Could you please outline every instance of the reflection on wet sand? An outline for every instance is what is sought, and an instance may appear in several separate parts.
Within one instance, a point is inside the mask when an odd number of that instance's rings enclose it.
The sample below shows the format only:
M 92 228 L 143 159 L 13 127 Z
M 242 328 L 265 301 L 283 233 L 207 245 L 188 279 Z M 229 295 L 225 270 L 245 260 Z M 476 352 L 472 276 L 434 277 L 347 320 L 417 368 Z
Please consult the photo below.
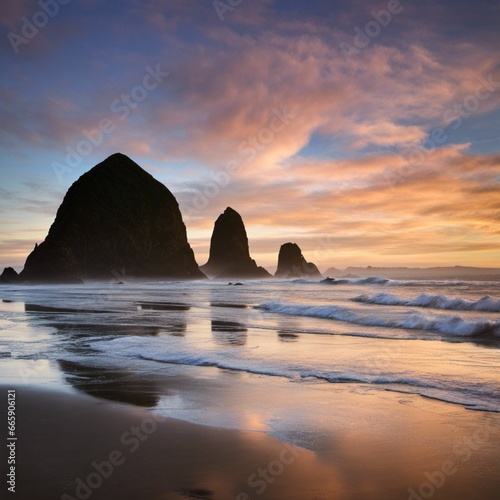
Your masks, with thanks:
M 163 331 L 166 331 L 169 335 L 177 337 L 185 337 L 187 329 L 187 325 L 184 321 L 183 323 L 176 323 L 170 324 L 164 327 Z
M 58 330 L 58 333 L 70 334 L 75 337 L 78 337 L 118 335 L 151 336 L 157 336 L 162 330 L 160 327 L 151 325 L 130 325 L 108 324 L 91 324 L 71 323 L 53 322 L 48 325 Z
M 64 360 L 58 360 L 57 365 L 66 381 L 75 388 L 88 394 L 100 398 L 149 408 L 156 406 L 161 395 L 165 395 L 169 392 L 164 386 L 161 391 L 153 376 L 143 377 L 138 371 L 88 366 L 84 363 Z M 66 314 L 62 317 L 67 321 L 53 321 L 51 316 L 32 314 L 27 316 L 33 321 L 44 320 L 49 317 L 49 322 L 43 321 L 44 326 L 54 329 L 53 334 L 61 336 L 66 351 L 79 357 L 94 356 L 97 350 L 85 338 L 93 338 L 94 343 L 97 337 L 107 340 L 115 336 L 157 336 L 162 333 L 178 336 L 184 336 L 187 328 L 185 321 L 176 314 L 173 322 L 160 325 L 156 324 L 136 324 L 141 320 L 136 314 L 132 317 L 120 318 L 120 321 L 126 321 L 132 324 L 118 324 L 110 322 L 104 324 L 78 321 L 88 316 Z M 45 312 L 45 307 L 39 311 L 37 307 L 31 308 L 27 305 L 31 312 Z M 68 312 L 57 309 L 57 312 Z
M 292 333 L 285 331 L 278 331 L 278 337 L 280 341 L 285 342 L 295 342 L 299 340 L 300 336 L 300 335 Z
M 335 392 L 334 399 L 328 386 L 316 385 L 310 405 L 333 399 L 332 413 L 323 432 L 317 434 L 318 449 L 316 453 L 273 438 L 262 432 L 250 432 L 199 426 L 181 420 L 167 419 L 143 409 L 108 404 L 79 395 L 22 387 L 18 392 L 19 428 L 23 430 L 23 439 L 19 441 L 19 470 L 27 471 L 27 480 L 18 482 L 20 498 L 57 498 L 74 497 L 79 484 L 75 479 L 94 472 L 93 463 L 102 464 L 114 449 L 125 460 L 113 470 L 113 477 L 92 492 L 92 500 L 124 499 L 165 499 L 210 498 L 214 500 L 246 500 L 258 498 L 273 500 L 385 499 L 390 500 L 432 498 L 444 500 L 497 498 L 500 484 L 499 474 L 486 474 L 499 460 L 500 450 L 493 445 L 498 442 L 499 423 L 497 415 L 483 415 L 456 407 L 445 407 L 441 404 L 415 396 L 384 393 L 352 393 L 353 388 Z M 259 398 L 270 392 L 259 382 Z M 296 396 L 302 384 L 293 384 L 291 388 Z M 0 407 L 0 418 L 7 419 L 6 412 Z M 272 392 L 275 399 L 285 396 Z M 83 373 L 77 367 L 76 377 Z M 249 409 L 255 400 L 249 399 Z
M 26 312 L 49 313 L 102 313 L 107 313 L 112 312 L 107 310 L 99 310 L 76 308 L 65 308 L 45 306 L 40 305 L 36 304 L 29 304 L 27 302 L 24 306 Z
M 187 304 L 182 303 L 158 302 L 142 302 L 138 304 L 138 311 L 156 311 L 183 312 L 188 311 L 192 308 Z M 186 336 L 187 326 L 184 313 L 179 315 L 175 315 L 175 321 L 167 323 L 166 325 L 162 325 L 161 331 L 173 336 L 180 337 Z M 166 319 L 171 320 L 170 315 L 162 315 L 162 322 Z
M 160 320 L 154 320 L 154 324 L 148 324 L 151 320 L 142 315 L 138 315 L 136 310 L 126 311 L 126 315 L 117 311 L 113 322 L 109 319 L 107 323 L 89 322 L 86 316 L 75 315 L 72 313 L 101 313 L 110 311 L 98 311 L 82 309 L 70 309 L 20 303 L 24 311 L 30 313 L 27 317 L 45 320 L 51 317 L 50 312 L 68 319 L 64 323 L 58 316 L 58 321 L 48 320 L 44 325 L 56 329 L 59 334 L 69 334 L 72 338 L 116 335 L 143 336 L 157 336 L 161 333 L 166 333 L 175 336 L 185 336 L 187 328 L 185 317 L 183 313 L 191 308 L 185 304 L 163 303 L 141 303 L 138 310 L 171 311 L 181 312 L 173 317 L 166 315 L 162 316 Z M 41 313 L 40 316 L 34 313 Z
M 474 337 L 471 337 L 465 340 L 470 343 L 483 348 L 492 349 L 500 349 L 500 338 L 492 334 L 491 336 L 487 337 L 478 338 Z M 447 342 L 456 344 L 464 342 L 464 338 L 457 338 L 459 339 L 453 338 L 444 337 L 440 340 Z
M 0 312 L 24 312 L 25 310 L 24 303 L 8 299 L 4 299 L 0 301 Z
M 96 368 L 69 361 L 59 360 L 58 364 L 64 375 L 65 380 L 77 389 L 90 395 L 104 399 L 130 404 L 141 407 L 153 407 L 157 405 L 161 394 L 166 394 L 166 389 L 164 386 L 161 391 L 159 385 L 150 377 L 147 378 L 138 376 L 136 372 L 105 368 Z
M 215 342 L 222 345 L 229 345 L 238 346 L 245 345 L 247 341 L 247 329 L 243 324 L 236 322 L 216 320 L 212 320 L 211 323 L 212 335 Z
M 225 303 L 217 302 L 212 302 L 210 303 L 211 307 L 226 308 L 231 308 L 244 309 L 248 308 L 248 305 L 244 304 Z
M 143 310 L 166 311 L 187 311 L 191 308 L 189 305 L 181 303 L 176 303 L 164 302 L 166 303 L 158 302 L 142 302 L 138 304 L 139 310 Z

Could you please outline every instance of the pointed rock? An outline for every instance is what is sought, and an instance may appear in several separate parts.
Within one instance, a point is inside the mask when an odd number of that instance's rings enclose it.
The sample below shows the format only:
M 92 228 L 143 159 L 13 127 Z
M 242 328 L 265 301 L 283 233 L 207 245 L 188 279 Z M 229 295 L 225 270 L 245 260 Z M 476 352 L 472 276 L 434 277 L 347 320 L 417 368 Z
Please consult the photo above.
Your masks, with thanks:
M 307 262 L 303 256 L 300 247 L 294 243 L 286 243 L 281 246 L 278 258 L 278 267 L 274 277 L 287 278 L 314 277 L 321 277 L 321 274 L 315 264 Z
M 21 278 L 33 282 L 77 282 L 83 279 L 109 279 L 125 273 L 130 277 L 145 278 L 204 278 L 196 263 L 193 252 L 187 240 L 186 230 L 176 199 L 168 189 L 125 155 L 118 153 L 111 156 L 80 177 L 70 188 L 58 210 L 56 218 L 44 242 L 37 246 L 28 257 Z
M 271 276 L 264 268 L 257 266 L 254 260 L 250 257 L 247 233 L 241 216 L 229 206 L 218 218 L 215 223 L 211 241 L 209 260 L 201 269 L 208 277 L 229 278 L 266 278 Z
M 11 267 L 9 267 L 4 269 L 4 270 L 0 276 L 0 284 L 12 284 L 19 283 L 21 280 L 19 274 Z

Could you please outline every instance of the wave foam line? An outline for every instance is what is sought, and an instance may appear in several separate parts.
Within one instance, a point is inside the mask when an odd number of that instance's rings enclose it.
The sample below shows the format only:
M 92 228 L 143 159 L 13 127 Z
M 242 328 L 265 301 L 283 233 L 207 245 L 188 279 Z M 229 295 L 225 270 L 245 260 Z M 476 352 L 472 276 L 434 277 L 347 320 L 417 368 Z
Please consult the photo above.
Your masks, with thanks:
M 500 312 L 500 300 L 487 296 L 475 301 L 463 298 L 456 298 L 445 295 L 436 295 L 422 294 L 414 299 L 404 299 L 388 293 L 378 293 L 371 296 L 364 294 L 352 299 L 352 301 L 380 305 L 406 306 L 438 309 L 447 310 L 473 311 L 488 312 Z
M 448 316 L 424 314 L 419 312 L 411 312 L 402 319 L 385 319 L 373 315 L 365 316 L 345 308 L 331 305 L 325 306 L 316 306 L 297 304 L 288 304 L 277 302 L 266 302 L 256 307 L 256 309 L 279 314 L 331 319 L 360 325 L 428 331 L 436 331 L 451 336 L 472 337 L 482 335 L 500 335 L 500 322 L 483 320 L 467 321 L 458 315 Z
M 228 357 L 226 352 L 193 353 L 188 349 L 180 347 L 178 343 L 151 338 L 146 341 L 141 337 L 125 337 L 95 344 L 95 349 L 105 355 L 107 365 L 111 358 L 121 359 L 123 364 L 123 357 L 136 359 L 141 361 L 203 367 L 215 367 L 221 369 L 277 377 L 284 377 L 297 382 L 315 379 L 335 384 L 352 383 L 361 383 L 399 392 L 409 392 L 475 408 L 499 412 L 500 408 L 497 399 L 491 397 L 491 391 L 477 384 L 467 384 L 467 386 L 416 376 L 403 376 L 395 374 L 381 374 L 361 373 L 353 371 L 335 372 L 309 366 L 269 363 L 265 360 Z

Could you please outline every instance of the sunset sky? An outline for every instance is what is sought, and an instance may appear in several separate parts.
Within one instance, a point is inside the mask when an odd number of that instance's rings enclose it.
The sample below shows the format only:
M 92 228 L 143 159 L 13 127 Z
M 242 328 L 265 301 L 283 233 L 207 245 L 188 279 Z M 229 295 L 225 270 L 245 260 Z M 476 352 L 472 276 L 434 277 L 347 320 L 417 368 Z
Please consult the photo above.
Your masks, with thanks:
M 1 37 L 0 142 L 0 266 L 21 267 L 35 243 L 43 241 L 66 191 L 83 173 L 118 150 L 134 160 L 173 192 L 180 205 L 198 264 L 206 263 L 211 232 L 216 217 L 229 205 L 243 216 L 249 237 L 251 253 L 259 265 L 275 268 L 280 244 L 293 240 L 323 270 L 330 266 L 404 265 L 413 266 L 453 265 L 500 266 L 500 95 L 499 32 L 500 2 L 493 0 L 385 0 L 381 1 L 299 0 L 131 0 L 100 2 L 96 0 L 6 0 L 0 12 Z

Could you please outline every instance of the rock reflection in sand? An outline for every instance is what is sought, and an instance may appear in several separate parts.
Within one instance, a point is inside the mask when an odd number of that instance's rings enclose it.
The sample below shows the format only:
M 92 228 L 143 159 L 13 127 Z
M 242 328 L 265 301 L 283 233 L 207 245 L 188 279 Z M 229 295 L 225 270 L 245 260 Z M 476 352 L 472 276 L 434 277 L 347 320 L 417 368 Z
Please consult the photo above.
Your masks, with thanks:
M 284 331 L 278 331 L 278 339 L 283 342 L 295 342 L 299 340 L 300 336 L 296 334 Z
M 153 378 L 140 377 L 137 373 L 130 371 L 107 368 L 97 368 L 69 361 L 59 360 L 58 365 L 64 374 L 65 380 L 77 389 L 82 391 L 90 395 L 104 399 L 130 404 L 141 407 L 153 407 L 157 405 L 161 394 L 168 392 L 164 386 L 160 392 L 160 388 Z
M 246 344 L 247 340 L 247 329 L 243 324 L 236 322 L 216 320 L 212 320 L 211 323 L 212 333 L 214 341 L 222 345 L 228 345 L 241 346 Z
M 138 310 L 143 310 L 166 311 L 187 311 L 191 308 L 189 305 L 181 303 L 174 303 L 152 302 L 141 302 L 138 306 Z

